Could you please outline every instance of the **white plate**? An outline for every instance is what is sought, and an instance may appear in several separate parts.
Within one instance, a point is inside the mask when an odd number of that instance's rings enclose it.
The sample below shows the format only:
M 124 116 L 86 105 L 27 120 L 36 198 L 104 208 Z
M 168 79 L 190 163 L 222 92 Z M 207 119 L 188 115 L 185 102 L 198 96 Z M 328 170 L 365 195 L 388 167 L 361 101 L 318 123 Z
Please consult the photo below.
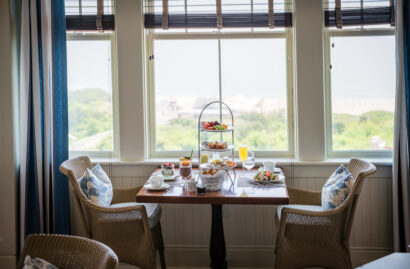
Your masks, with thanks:
M 254 179 L 254 176 L 257 174 L 253 174 L 251 178 L 249 178 L 250 180 L 251 181 L 255 183 L 262 184 L 272 184 L 283 183 L 285 182 L 284 177 L 283 175 L 279 175 L 279 179 L 278 180 L 274 180 L 262 181 Z
M 234 129 L 233 127 L 228 125 L 228 129 L 226 130 L 214 130 L 204 129 L 202 126 L 200 129 L 201 131 L 210 132 L 230 132 Z
M 157 188 L 157 187 L 152 186 L 152 184 L 149 184 L 145 185 L 145 188 L 152 191 L 159 191 L 168 189 L 171 186 L 168 184 L 164 183 L 163 185 Z
M 206 151 L 218 152 L 222 152 L 229 151 L 233 149 L 233 145 L 229 144 L 228 145 L 226 149 L 211 149 L 207 147 L 206 147 L 203 145 L 201 145 L 201 150 Z
M 280 180 L 272 181 L 264 181 L 256 180 L 252 178 L 250 179 L 249 179 L 252 183 L 256 183 L 261 185 L 268 184 L 283 184 L 285 182 L 283 178 L 278 179 Z

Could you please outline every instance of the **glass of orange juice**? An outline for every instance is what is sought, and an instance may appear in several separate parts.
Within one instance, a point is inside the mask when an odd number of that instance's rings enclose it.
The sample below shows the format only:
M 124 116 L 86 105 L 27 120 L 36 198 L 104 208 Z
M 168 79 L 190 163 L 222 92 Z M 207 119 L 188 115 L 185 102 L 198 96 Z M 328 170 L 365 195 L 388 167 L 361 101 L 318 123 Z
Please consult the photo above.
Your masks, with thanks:
M 246 160 L 248 156 L 248 146 L 243 144 L 241 145 L 239 145 L 239 157 L 242 163 L 243 171 L 243 177 L 245 177 L 245 174 L 244 163 Z

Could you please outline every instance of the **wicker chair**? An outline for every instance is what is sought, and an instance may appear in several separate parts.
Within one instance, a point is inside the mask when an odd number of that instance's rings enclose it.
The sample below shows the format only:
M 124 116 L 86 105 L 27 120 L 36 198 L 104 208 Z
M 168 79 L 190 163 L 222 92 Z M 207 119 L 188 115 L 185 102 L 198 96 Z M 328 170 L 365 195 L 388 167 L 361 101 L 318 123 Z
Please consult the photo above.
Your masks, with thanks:
M 79 186 L 77 179 L 81 178 L 87 168 L 91 169 L 92 165 L 89 158 L 85 156 L 81 156 L 63 162 L 60 166 L 60 171 L 68 177 L 72 189 L 75 194 L 75 202 L 80 210 L 82 225 L 87 237 L 94 239 L 107 245 L 118 255 L 120 262 L 128 263 L 143 268 L 155 268 L 155 257 L 156 250 L 159 250 L 161 265 L 162 269 L 166 269 L 164 254 L 164 248 L 160 220 L 161 212 L 161 208 L 158 204 L 140 203 L 135 203 L 136 195 L 140 187 L 125 189 L 114 189 L 112 202 L 110 207 L 102 207 L 93 203 L 84 195 Z
M 32 258 L 41 258 L 51 263 L 61 269 L 114 269 L 118 267 L 118 259 L 115 253 L 107 246 L 99 242 L 84 238 L 73 236 L 46 234 L 37 234 L 28 236 L 23 249 L 17 268 L 24 268 L 24 259 L 28 254 Z
M 375 173 L 376 169 L 374 165 L 368 162 L 357 159 L 351 159 L 347 167 L 355 180 L 352 191 L 344 202 L 335 209 L 328 211 L 323 211 L 321 205 L 321 192 L 314 192 L 288 188 L 290 200 L 290 205 L 278 207 L 276 218 L 279 225 L 276 244 L 276 269 L 289 268 L 321 267 L 328 268 L 352 268 L 349 247 L 349 239 L 352 227 L 353 219 L 362 185 L 366 177 Z

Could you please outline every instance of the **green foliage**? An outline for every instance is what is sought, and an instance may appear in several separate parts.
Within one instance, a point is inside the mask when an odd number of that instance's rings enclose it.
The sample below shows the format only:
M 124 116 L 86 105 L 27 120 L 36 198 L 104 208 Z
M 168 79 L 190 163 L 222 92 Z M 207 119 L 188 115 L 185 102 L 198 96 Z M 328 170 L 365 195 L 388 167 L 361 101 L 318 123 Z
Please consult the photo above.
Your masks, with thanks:
M 81 143 L 81 150 L 113 150 L 113 145 L 112 131 L 113 131 L 111 96 L 105 91 L 100 89 L 82 89 L 84 90 L 69 91 L 69 124 L 70 146 Z M 370 141 L 373 136 L 377 136 L 386 143 L 386 149 L 392 149 L 393 139 L 394 113 L 381 111 L 371 111 L 361 115 L 339 114 L 332 114 L 333 150 L 371 150 Z M 247 144 L 251 150 L 271 150 L 278 151 L 287 150 L 288 144 L 287 120 L 285 110 L 266 114 L 261 114 L 254 112 L 242 114 L 235 117 L 235 145 Z M 156 129 L 156 148 L 160 151 L 190 151 L 197 148 L 197 119 L 180 118 L 171 120 L 170 123 L 158 125 Z M 217 140 L 218 136 L 209 135 L 209 140 Z
M 255 112 L 243 114 L 235 118 L 235 145 L 246 144 L 253 150 L 286 150 L 288 146 L 287 141 L 287 125 L 285 113 L 283 111 L 262 115 Z M 197 148 L 197 121 L 192 119 L 174 119 L 169 122 L 169 124 L 157 126 L 157 150 L 167 150 L 165 151 L 178 150 L 189 151 Z M 208 134 L 210 138 L 213 135 Z M 213 137 L 208 140 L 213 140 Z
M 379 136 L 386 144 L 386 149 L 391 149 L 393 141 L 393 131 L 394 117 L 393 113 L 384 111 L 371 111 L 361 115 L 339 114 L 333 114 L 333 146 L 334 150 L 370 150 L 370 141 L 373 136 Z M 247 144 L 251 150 L 275 150 L 273 151 L 287 150 L 288 146 L 287 121 L 285 111 L 281 111 L 264 115 L 255 112 L 243 114 L 235 118 L 235 145 Z M 197 148 L 197 121 L 192 119 L 174 119 L 167 124 L 157 126 L 157 150 L 178 150 L 189 151 Z
M 383 111 L 370 111 L 358 116 L 346 114 L 333 114 L 333 150 L 367 150 L 371 149 L 370 145 L 370 141 L 373 136 L 379 136 L 386 144 L 386 149 L 391 149 L 393 142 L 394 118 L 394 113 Z
M 68 90 L 69 118 L 69 123 L 70 145 L 80 142 L 85 139 L 91 137 L 90 141 L 83 146 L 80 150 L 112 150 L 112 132 L 113 128 L 112 115 L 111 96 L 105 91 L 101 89 L 84 89 L 80 90 Z M 103 134 L 93 140 L 92 137 L 99 134 Z
M 180 150 L 187 151 L 197 148 L 198 141 L 197 138 L 197 121 L 190 119 L 172 119 L 169 124 L 165 125 L 157 125 L 157 137 L 156 146 L 157 150 L 164 151 Z

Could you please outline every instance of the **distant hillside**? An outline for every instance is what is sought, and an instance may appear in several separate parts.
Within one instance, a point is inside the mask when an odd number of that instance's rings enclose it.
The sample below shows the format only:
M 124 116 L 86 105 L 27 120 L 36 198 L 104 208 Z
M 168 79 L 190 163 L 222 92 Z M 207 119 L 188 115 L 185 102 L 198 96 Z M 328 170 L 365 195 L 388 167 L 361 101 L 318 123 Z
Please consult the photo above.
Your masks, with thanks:
M 75 90 L 69 90 L 68 93 L 69 115 L 70 148 L 74 145 L 82 145 L 82 148 L 76 150 L 110 150 L 112 147 L 112 125 L 112 107 L 111 96 L 105 91 L 101 89 L 91 89 Z M 91 144 L 84 143 L 82 140 L 92 136 L 97 138 L 101 138 L 101 141 L 95 141 Z M 97 135 L 103 133 L 110 135 L 103 135 Z

